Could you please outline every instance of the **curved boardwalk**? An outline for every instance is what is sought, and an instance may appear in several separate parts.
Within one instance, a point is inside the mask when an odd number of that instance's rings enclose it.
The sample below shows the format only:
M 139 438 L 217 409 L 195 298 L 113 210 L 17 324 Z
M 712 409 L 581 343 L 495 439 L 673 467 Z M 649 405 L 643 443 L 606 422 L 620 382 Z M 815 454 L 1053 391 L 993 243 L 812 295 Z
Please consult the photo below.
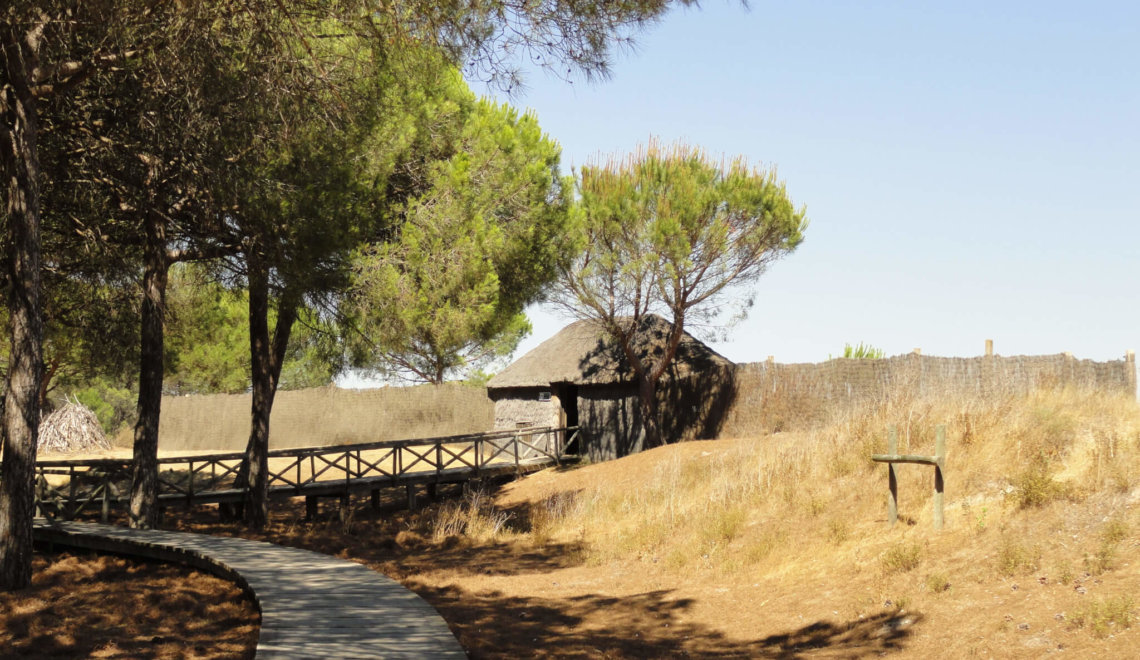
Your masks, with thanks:
M 106 525 L 69 522 L 35 521 L 35 536 L 38 541 L 187 564 L 236 581 L 254 597 L 262 616 L 256 658 L 466 658 L 465 653 L 439 614 L 427 602 L 394 581 L 362 565 L 313 552 L 249 540 L 177 532 L 134 530 Z

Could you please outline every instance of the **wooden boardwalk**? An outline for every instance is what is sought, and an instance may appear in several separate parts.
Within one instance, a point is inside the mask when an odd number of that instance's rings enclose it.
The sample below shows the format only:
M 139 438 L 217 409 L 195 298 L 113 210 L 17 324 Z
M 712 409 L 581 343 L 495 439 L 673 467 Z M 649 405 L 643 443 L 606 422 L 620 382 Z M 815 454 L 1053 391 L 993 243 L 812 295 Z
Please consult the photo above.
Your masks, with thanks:
M 408 489 L 409 504 L 414 503 L 416 485 L 461 482 L 480 478 L 535 471 L 560 462 L 577 429 L 541 427 L 467 435 L 319 447 L 273 450 L 269 452 L 268 493 L 271 500 L 305 496 L 314 511 L 317 497 L 348 497 L 354 493 L 372 493 L 374 503 L 378 501 L 379 488 L 404 486 Z M 36 461 L 36 498 L 39 515 L 70 520 L 86 510 L 101 510 L 102 520 L 107 522 L 112 507 L 123 507 L 128 499 L 132 460 L 104 458 L 96 459 L 53 459 Z M 159 458 L 159 502 L 163 506 L 241 501 L 244 491 L 233 486 L 243 455 L 240 451 L 214 454 Z
M 394 581 L 362 565 L 313 552 L 249 540 L 164 531 L 143 531 L 105 525 L 37 519 L 34 533 L 37 541 L 186 564 L 235 581 L 254 598 L 262 614 L 257 659 L 296 658 L 466 658 L 466 654 L 438 612 L 427 602 Z

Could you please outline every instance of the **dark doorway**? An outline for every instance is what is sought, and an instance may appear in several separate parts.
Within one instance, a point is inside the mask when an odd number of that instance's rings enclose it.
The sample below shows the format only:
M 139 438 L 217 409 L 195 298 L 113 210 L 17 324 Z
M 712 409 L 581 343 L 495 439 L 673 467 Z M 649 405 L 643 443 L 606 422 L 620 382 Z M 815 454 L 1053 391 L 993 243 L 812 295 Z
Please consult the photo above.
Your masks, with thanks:
M 578 386 L 567 383 L 559 385 L 558 394 L 562 412 L 563 426 L 568 427 L 577 427 L 579 422 L 578 407 Z M 574 438 L 563 450 L 566 454 L 575 454 L 579 453 L 579 441 L 575 435 Z
M 574 427 L 578 425 L 578 387 L 573 384 L 563 384 L 559 389 L 559 397 L 563 413 L 564 425 L 567 427 Z

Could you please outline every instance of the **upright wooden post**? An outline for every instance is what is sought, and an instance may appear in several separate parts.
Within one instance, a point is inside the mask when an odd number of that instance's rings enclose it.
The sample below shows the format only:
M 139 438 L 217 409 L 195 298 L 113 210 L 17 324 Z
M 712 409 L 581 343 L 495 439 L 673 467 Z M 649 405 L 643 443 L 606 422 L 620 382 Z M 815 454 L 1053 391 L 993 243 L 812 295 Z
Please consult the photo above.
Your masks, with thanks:
M 891 526 L 895 525 L 897 521 L 897 480 L 895 467 L 893 463 L 888 463 L 888 477 L 889 485 L 888 508 L 888 521 Z M 898 452 L 897 428 L 892 424 L 888 429 L 888 454 L 896 455 Z
M 374 510 L 378 510 L 380 507 L 380 489 L 376 488 L 371 490 L 370 501 L 371 508 Z
M 936 430 L 936 436 L 935 457 L 937 462 L 935 466 L 933 505 L 933 525 L 936 530 L 942 529 L 944 522 L 944 486 L 942 468 L 946 454 L 946 425 L 937 425 Z
M 351 507 L 351 495 L 347 491 L 340 496 L 340 503 L 338 515 L 339 521 L 343 524 L 347 522 L 349 518 Z
M 318 497 L 311 495 L 305 496 L 306 515 L 305 517 L 306 521 L 313 521 L 317 518 L 318 512 Z
M 985 353 L 986 357 L 993 357 L 993 339 L 985 339 Z
M 409 482 L 406 486 L 407 502 L 408 510 L 413 512 L 417 510 L 416 492 L 415 485 Z
M 109 521 L 110 507 L 110 472 L 105 472 L 104 475 L 102 499 L 101 522 L 106 523 Z

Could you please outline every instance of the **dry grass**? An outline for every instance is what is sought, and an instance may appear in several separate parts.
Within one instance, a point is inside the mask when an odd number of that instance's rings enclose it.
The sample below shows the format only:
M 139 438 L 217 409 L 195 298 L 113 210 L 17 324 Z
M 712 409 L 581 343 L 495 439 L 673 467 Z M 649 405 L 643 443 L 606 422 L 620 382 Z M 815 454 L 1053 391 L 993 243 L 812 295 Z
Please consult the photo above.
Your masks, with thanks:
M 669 554 L 673 566 L 730 562 L 745 566 L 755 563 L 757 545 L 772 546 L 781 531 L 785 541 L 803 549 L 828 541 L 832 547 L 867 538 L 859 522 L 880 519 L 886 514 L 884 469 L 868 460 L 871 453 L 885 451 L 887 424 L 899 424 L 900 452 L 933 454 L 934 425 L 944 422 L 948 426 L 947 517 L 956 526 L 967 525 L 981 536 L 1003 526 L 1021 510 L 1040 509 L 1060 500 L 1078 502 L 1097 494 L 1127 493 L 1140 469 L 1140 409 L 1126 397 L 1094 395 L 1068 390 L 988 401 L 935 401 L 896 399 L 821 429 L 801 434 L 778 434 L 759 441 L 722 442 L 716 451 L 699 443 L 670 449 L 672 456 L 655 464 L 633 487 L 627 480 L 613 480 L 572 495 L 573 506 L 566 506 L 568 493 L 553 491 L 530 512 L 531 526 L 545 540 L 584 538 L 596 563 L 632 555 L 646 557 Z M 900 467 L 900 519 L 922 529 L 931 526 L 931 472 L 920 466 Z M 1002 575 L 1037 570 L 1041 554 L 1012 535 L 997 568 Z M 1119 538 L 1091 550 L 1095 560 L 1108 559 Z
M 359 515 L 350 534 L 338 525 L 293 523 L 263 537 L 355 558 L 401 580 L 437 606 L 473 657 L 776 657 L 866 657 L 889 653 L 909 657 L 1040 657 L 1062 648 L 1074 657 L 1140 657 L 1140 635 L 1131 624 L 1131 597 L 1140 587 L 1140 509 L 1140 407 L 1130 398 L 1052 390 L 1027 396 L 953 401 L 895 397 L 815 430 L 744 439 L 685 443 L 575 469 L 547 470 L 510 484 L 494 496 L 470 495 L 461 503 L 440 502 L 414 513 Z M 886 469 L 868 458 L 886 447 L 886 426 L 899 424 L 900 453 L 932 454 L 935 424 L 947 424 L 946 529 L 932 530 L 932 470 L 927 466 L 899 465 L 899 525 L 886 524 Z M 1055 493 L 1039 502 L 1026 503 L 1023 477 L 1029 467 L 1046 476 Z
M 507 530 L 507 524 L 512 517 L 510 513 L 496 509 L 492 499 L 483 489 L 469 491 L 462 499 L 445 502 L 438 511 L 432 521 L 432 540 L 439 542 L 454 538 L 463 538 L 470 541 L 485 542 L 498 540 Z

